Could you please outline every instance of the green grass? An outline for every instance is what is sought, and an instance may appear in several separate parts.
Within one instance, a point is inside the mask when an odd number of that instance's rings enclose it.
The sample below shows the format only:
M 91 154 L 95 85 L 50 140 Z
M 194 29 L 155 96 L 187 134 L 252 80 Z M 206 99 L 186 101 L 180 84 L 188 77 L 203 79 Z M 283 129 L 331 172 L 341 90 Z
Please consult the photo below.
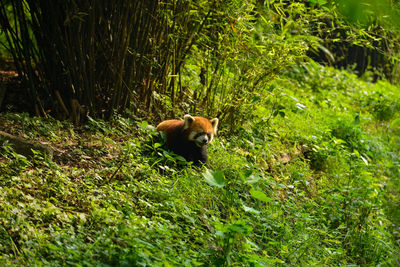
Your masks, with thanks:
M 69 124 L 50 119 L 29 118 L 26 114 L 5 114 L 0 122 L 10 133 L 49 142 L 58 150 L 53 161 L 37 154 L 33 160 L 14 153 L 6 143 L 2 145 L 0 162 L 0 265 L 8 265 L 153 266 L 256 266 L 275 265 L 308 266 L 366 265 L 397 266 L 400 261 L 400 198 L 400 127 L 400 89 L 385 82 L 372 83 L 364 81 L 349 73 L 309 63 L 289 70 L 262 92 L 247 121 L 233 132 L 222 121 L 219 136 L 209 148 L 211 172 L 188 165 L 161 147 L 162 139 L 147 123 L 117 116 L 109 123 L 90 119 L 88 125 L 81 129 L 75 129 Z

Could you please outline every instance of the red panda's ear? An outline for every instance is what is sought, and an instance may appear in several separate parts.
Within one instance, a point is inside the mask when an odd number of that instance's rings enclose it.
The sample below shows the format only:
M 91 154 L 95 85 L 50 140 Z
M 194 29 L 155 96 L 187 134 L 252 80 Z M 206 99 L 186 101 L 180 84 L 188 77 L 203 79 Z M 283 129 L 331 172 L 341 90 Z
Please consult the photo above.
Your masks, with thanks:
M 185 115 L 184 116 L 184 129 L 187 129 L 190 125 L 190 124 L 194 122 L 195 118 L 188 114 L 187 114 Z
M 214 128 L 214 131 L 216 134 L 217 130 L 218 122 L 219 122 L 218 118 L 214 118 L 210 120 L 211 123 Z

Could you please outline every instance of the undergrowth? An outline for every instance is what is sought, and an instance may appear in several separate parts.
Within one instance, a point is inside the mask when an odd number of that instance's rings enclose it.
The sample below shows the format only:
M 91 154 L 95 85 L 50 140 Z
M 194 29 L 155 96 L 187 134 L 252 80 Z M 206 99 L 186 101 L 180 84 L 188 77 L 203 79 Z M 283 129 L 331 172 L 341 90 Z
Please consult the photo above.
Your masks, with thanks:
M 0 265 L 157 266 L 260 266 L 277 265 L 308 266 L 368 265 L 373 266 L 395 266 L 400 264 L 400 197 L 400 135 L 399 88 L 384 82 L 373 83 L 359 79 L 353 74 L 310 62 L 290 69 L 282 76 L 269 84 L 248 107 L 250 115 L 244 124 L 233 130 L 222 122 L 219 135 L 209 147 L 211 170 L 193 166 L 164 148 L 162 136 L 148 123 L 133 118 L 116 116 L 109 123 L 89 118 L 88 124 L 80 129 L 53 119 L 30 118 L 25 114 L 5 114 L 0 120 L 0 128 L 13 134 L 50 143 L 56 151 L 53 160 L 38 153 L 32 159 L 16 154 L 10 144 L 2 142 L 0 162 Z

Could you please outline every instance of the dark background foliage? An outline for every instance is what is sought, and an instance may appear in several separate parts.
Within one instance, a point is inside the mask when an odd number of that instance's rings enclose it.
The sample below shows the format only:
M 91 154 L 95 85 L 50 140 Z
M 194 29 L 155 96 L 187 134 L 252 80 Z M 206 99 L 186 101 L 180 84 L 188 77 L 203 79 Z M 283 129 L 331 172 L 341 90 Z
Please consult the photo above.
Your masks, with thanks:
M 396 83 L 397 67 L 398 35 L 395 27 L 382 23 L 383 19 L 370 12 L 365 20 L 360 21 L 351 14 L 346 17 L 339 12 L 343 4 L 324 1 L 258 1 L 254 2 L 224 1 L 118 1 L 99 3 L 92 1 L 2 1 L 0 17 L 3 34 L 1 40 L 12 58 L 27 91 L 19 97 L 29 99 L 28 111 L 44 117 L 49 113 L 61 119 L 70 118 L 77 123 L 89 114 L 94 117 L 109 118 L 113 112 L 124 112 L 128 109 L 136 113 L 172 116 L 182 115 L 183 111 L 226 116 L 226 120 L 233 122 L 241 118 L 246 112 L 247 99 L 252 99 L 254 92 L 281 70 L 307 55 L 319 62 L 342 68 L 355 70 L 360 75 L 372 72 L 374 79 L 385 77 Z M 235 77 L 228 76 L 228 72 L 235 72 Z

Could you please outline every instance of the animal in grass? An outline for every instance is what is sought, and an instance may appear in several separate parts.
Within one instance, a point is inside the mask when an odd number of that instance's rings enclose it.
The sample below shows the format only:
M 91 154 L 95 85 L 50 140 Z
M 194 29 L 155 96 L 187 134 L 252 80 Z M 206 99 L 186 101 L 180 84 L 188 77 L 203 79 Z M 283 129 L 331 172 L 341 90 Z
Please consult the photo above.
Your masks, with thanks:
M 207 146 L 213 139 L 217 131 L 218 122 L 219 122 L 218 118 L 208 119 L 203 117 L 193 116 L 188 114 L 184 116 L 183 120 L 166 120 L 161 122 L 156 128 L 159 131 L 164 132 L 167 138 L 167 145 L 173 152 L 184 157 L 187 161 L 191 161 L 198 165 L 203 163 L 208 166 Z

